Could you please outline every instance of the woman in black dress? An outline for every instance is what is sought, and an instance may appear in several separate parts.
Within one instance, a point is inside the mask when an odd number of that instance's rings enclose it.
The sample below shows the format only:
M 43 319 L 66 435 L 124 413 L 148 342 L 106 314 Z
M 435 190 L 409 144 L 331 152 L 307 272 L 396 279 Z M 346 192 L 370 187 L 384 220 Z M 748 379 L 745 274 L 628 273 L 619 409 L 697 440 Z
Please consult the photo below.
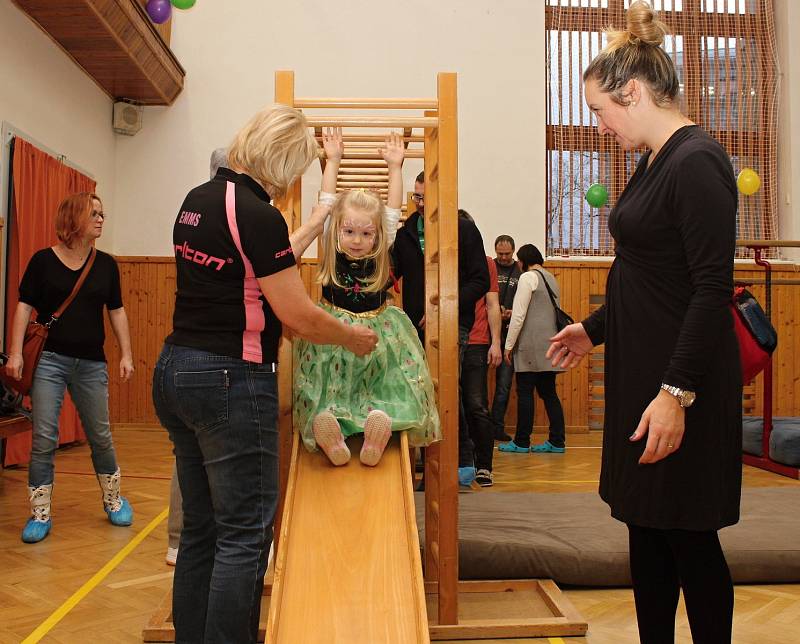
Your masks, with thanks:
M 610 505 L 613 516 L 629 525 L 630 561 L 641 642 L 673 642 L 675 612 L 682 587 L 694 642 L 730 642 L 734 589 L 716 530 L 738 522 L 741 484 L 741 380 L 738 352 L 728 305 L 732 293 L 737 193 L 729 156 L 715 140 L 685 117 L 678 108 L 679 79 L 673 62 L 661 47 L 666 29 L 646 2 L 634 2 L 627 12 L 628 30 L 609 33 L 608 45 L 584 71 L 586 103 L 597 118 L 599 134 L 613 135 L 624 150 L 648 148 L 610 215 L 609 227 L 616 243 L 616 256 L 607 281 L 606 305 L 581 323 L 568 326 L 553 338 L 548 355 L 564 368 L 576 365 L 593 346 L 605 342 L 606 405 L 600 495 Z

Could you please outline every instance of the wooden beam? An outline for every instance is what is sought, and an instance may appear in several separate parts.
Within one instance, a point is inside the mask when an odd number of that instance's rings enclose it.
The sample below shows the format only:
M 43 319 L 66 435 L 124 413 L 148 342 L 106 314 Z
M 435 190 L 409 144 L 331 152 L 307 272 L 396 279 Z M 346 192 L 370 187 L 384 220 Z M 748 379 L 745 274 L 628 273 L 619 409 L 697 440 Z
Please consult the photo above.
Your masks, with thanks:
M 296 98 L 296 107 L 301 108 L 330 108 L 363 109 L 405 109 L 436 110 L 439 102 L 435 99 L 415 98 L 304 98 Z
M 439 120 L 435 117 L 402 117 L 356 116 L 307 116 L 310 127 L 355 127 L 378 128 L 399 128 L 410 127 L 414 128 L 437 127 Z

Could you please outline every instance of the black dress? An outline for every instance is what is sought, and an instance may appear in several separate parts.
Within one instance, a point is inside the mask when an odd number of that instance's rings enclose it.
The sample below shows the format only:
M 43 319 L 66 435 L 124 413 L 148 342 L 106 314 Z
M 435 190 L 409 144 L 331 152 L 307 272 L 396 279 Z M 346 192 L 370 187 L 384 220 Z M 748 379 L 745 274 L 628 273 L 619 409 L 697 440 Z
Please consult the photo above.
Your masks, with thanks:
M 600 495 L 610 506 L 613 517 L 630 524 L 661 529 L 714 530 L 738 522 L 741 485 L 742 386 L 738 350 L 728 303 L 732 295 L 737 193 L 730 160 L 724 149 L 698 126 L 686 126 L 674 132 L 648 169 L 649 151 L 644 155 L 609 218 L 609 229 L 616 242 L 616 257 L 608 276 L 605 305 L 583 323 L 594 345 L 605 341 L 605 415 Z M 636 443 L 628 441 L 648 404 L 657 396 L 661 382 L 697 392 L 695 404 L 686 410 L 685 434 L 680 448 L 656 464 L 637 464 L 646 445 L 647 435 Z

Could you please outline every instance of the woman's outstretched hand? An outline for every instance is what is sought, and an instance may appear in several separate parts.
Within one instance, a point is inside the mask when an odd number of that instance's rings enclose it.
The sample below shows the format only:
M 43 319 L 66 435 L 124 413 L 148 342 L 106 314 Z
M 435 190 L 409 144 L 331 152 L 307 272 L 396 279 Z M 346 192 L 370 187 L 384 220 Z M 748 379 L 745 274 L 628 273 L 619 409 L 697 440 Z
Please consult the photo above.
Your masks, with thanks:
M 574 323 L 567 326 L 550 339 L 551 344 L 546 354 L 546 358 L 550 359 L 552 366 L 567 369 L 578 365 L 582 358 L 594 347 L 585 329 L 581 323 Z

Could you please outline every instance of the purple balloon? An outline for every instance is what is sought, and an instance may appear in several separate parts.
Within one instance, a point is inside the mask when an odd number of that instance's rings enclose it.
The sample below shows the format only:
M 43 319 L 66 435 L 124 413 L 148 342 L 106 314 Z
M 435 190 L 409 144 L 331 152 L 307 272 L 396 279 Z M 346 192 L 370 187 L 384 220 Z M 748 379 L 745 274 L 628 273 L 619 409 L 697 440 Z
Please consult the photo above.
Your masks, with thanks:
M 171 5 L 170 0 L 148 0 L 146 7 L 146 10 L 152 21 L 157 24 L 161 24 L 167 21 L 171 15 Z

